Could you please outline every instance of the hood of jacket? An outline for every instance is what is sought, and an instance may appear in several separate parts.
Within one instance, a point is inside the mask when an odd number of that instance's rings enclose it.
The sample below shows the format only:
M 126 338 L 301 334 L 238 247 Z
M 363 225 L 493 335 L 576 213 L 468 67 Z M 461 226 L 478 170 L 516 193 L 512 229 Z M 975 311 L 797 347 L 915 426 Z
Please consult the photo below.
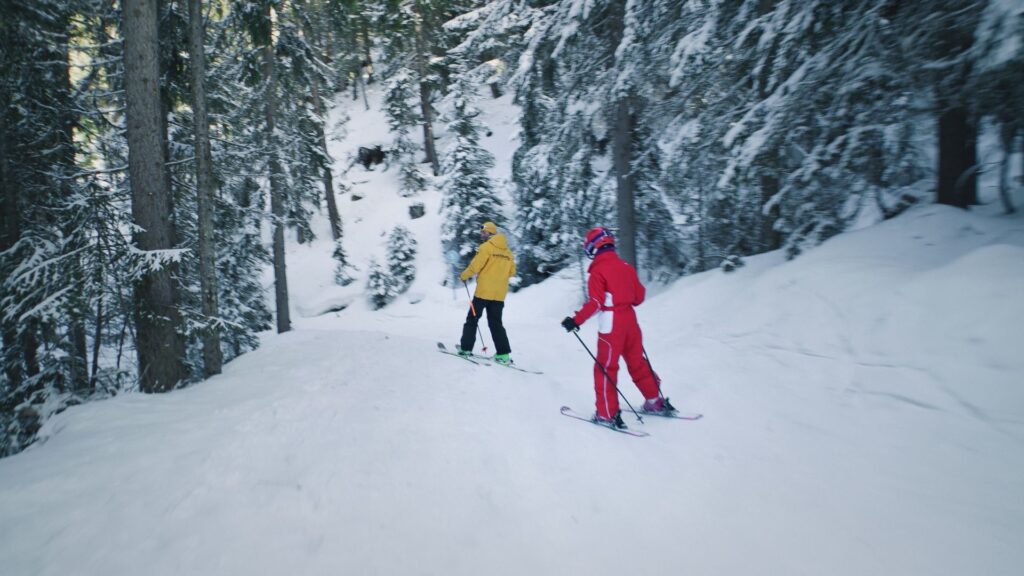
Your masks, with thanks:
M 490 243 L 496 248 L 503 250 L 509 250 L 508 242 L 506 236 L 502 233 L 498 233 L 488 239 L 486 243 Z

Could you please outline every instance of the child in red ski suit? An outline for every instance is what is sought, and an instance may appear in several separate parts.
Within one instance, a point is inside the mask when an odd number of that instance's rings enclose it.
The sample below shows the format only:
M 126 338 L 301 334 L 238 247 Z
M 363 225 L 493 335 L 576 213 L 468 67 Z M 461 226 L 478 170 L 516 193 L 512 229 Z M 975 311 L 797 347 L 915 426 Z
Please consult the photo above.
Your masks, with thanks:
M 641 332 L 634 308 L 645 300 L 645 288 L 640 282 L 635 269 L 617 255 L 612 234 L 605 228 L 597 227 L 587 233 L 583 249 L 593 260 L 588 269 L 588 301 L 571 317 L 566 317 L 561 324 L 569 332 L 574 331 L 594 314 L 598 313 L 599 329 L 596 362 L 593 370 L 596 399 L 595 422 L 624 428 L 619 411 L 619 401 L 617 391 L 619 356 L 623 357 L 632 380 L 646 399 L 642 410 L 646 412 L 667 412 L 675 409 L 661 395 L 658 381 L 645 357 Z

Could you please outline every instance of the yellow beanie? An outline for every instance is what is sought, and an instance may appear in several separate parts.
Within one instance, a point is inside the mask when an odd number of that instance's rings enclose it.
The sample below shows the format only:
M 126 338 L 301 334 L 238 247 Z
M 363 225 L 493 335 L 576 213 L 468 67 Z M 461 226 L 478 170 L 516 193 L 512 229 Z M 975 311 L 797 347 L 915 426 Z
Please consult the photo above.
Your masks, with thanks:
M 497 234 L 497 226 L 492 221 L 488 221 L 483 224 L 482 231 L 491 234 Z

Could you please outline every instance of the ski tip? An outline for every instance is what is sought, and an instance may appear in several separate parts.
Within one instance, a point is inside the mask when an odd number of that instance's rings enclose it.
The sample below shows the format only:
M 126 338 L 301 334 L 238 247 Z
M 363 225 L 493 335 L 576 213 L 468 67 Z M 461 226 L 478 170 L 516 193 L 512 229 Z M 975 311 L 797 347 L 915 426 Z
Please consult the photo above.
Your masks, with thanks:
M 690 420 L 698 420 L 702 419 L 704 415 L 702 413 L 698 413 L 680 412 L 678 411 L 671 416 L 672 417 L 677 419 Z

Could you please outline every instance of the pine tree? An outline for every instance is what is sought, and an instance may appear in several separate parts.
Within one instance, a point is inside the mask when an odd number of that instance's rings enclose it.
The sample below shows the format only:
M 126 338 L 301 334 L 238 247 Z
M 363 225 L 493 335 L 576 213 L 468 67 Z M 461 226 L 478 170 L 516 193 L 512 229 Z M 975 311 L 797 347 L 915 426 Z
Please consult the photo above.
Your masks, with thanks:
M 323 182 L 323 172 L 328 166 L 322 139 L 323 118 L 308 101 L 311 82 L 326 85 L 327 80 L 316 60 L 316 51 L 303 36 L 301 22 L 294 6 L 273 6 L 275 2 L 267 0 L 258 4 L 235 2 L 227 24 L 234 32 L 246 31 L 242 38 L 249 41 L 239 46 L 229 44 L 228 51 L 236 61 L 231 64 L 236 75 L 232 83 L 244 86 L 242 106 L 236 106 L 238 118 L 233 130 L 242 130 L 245 141 L 262 151 L 262 155 L 252 157 L 250 167 L 263 166 L 268 174 L 274 243 L 275 291 L 278 331 L 289 330 L 286 263 L 284 253 L 284 228 L 290 225 L 296 232 L 298 241 L 305 242 L 313 239 L 310 225 L 311 207 L 320 205 L 318 186 Z
M 415 96 L 412 83 L 412 74 L 409 68 L 401 67 L 388 78 L 384 104 L 390 130 L 394 137 L 394 141 L 390 155 L 399 166 L 401 177 L 401 192 L 403 196 L 413 196 L 425 188 L 426 182 L 418 167 L 415 155 L 420 148 L 413 143 L 409 133 L 423 121 L 411 102 Z
M 380 265 L 376 259 L 371 259 L 369 267 L 366 290 L 367 296 L 371 305 L 372 309 L 377 310 L 382 308 L 394 300 L 398 293 L 394 280 L 388 272 Z
M 584 189 L 589 189 L 593 175 L 589 161 L 590 157 L 583 146 L 566 147 L 561 150 L 574 150 L 572 158 L 568 165 L 560 162 L 559 151 L 546 138 L 550 126 L 559 124 L 559 116 L 553 100 L 549 95 L 549 87 L 539 73 L 530 73 L 521 86 L 518 97 L 523 110 L 520 120 L 521 132 L 521 146 L 513 153 L 512 168 L 513 197 L 516 210 L 516 235 L 520 242 L 518 273 L 524 286 L 538 282 L 557 272 L 568 260 L 571 254 L 567 237 L 572 229 L 582 228 L 586 225 L 575 226 L 575 220 L 560 209 L 563 202 L 575 197 Z M 562 173 L 578 175 L 587 181 L 575 180 L 563 187 L 561 180 Z M 559 166 L 566 166 L 566 171 L 559 170 Z
M 327 112 L 327 108 L 322 91 L 331 87 L 327 70 L 320 70 L 319 63 L 330 59 L 323 45 L 323 32 L 313 23 L 313 19 L 324 17 L 324 10 L 316 10 L 308 5 L 302 0 L 297 0 L 293 6 L 292 16 L 298 23 L 303 43 L 308 46 L 310 52 L 307 56 L 309 73 L 305 74 L 308 83 L 312 116 L 309 123 L 316 135 L 317 150 L 312 154 L 316 170 L 321 173 L 324 194 L 333 240 L 338 241 L 341 235 L 341 220 L 335 199 L 332 166 L 333 161 L 328 150 L 326 132 L 324 124 Z
M 383 53 L 395 62 L 395 67 L 403 66 L 412 72 L 419 99 L 419 109 L 423 138 L 423 150 L 435 176 L 439 174 L 440 168 L 435 145 L 434 126 L 435 114 L 433 105 L 436 93 L 443 92 L 443 81 L 446 71 L 436 69 L 433 58 L 444 53 L 445 45 L 443 24 L 452 15 L 451 4 L 448 0 L 385 0 L 382 5 L 383 10 L 382 27 L 384 31 Z
M 220 294 L 219 302 L 222 336 L 226 362 L 259 346 L 256 333 L 272 329 L 273 315 L 267 306 L 265 291 L 259 273 L 272 264 L 270 255 L 262 241 L 261 225 L 264 219 L 265 196 L 258 183 L 250 177 L 230 178 L 223 210 L 217 214 L 217 245 L 233 247 L 218 253 L 218 270 Z
M 442 241 L 446 250 L 454 250 L 459 256 L 459 266 L 467 266 L 479 243 L 479 232 L 483 223 L 489 220 L 502 226 L 501 203 L 493 190 L 493 184 L 487 172 L 494 166 L 494 157 L 479 144 L 480 127 L 476 118 L 480 111 L 473 106 L 470 87 L 463 82 L 455 87 L 452 97 L 452 109 L 449 126 L 455 140 L 445 153 L 442 163 L 442 189 L 444 197 L 442 203 Z
M 209 136 L 209 122 L 207 114 L 206 82 L 205 29 L 200 0 L 189 0 L 189 46 L 192 76 L 192 102 L 195 131 L 195 147 L 198 218 L 198 234 L 201 304 L 202 313 L 205 318 L 218 318 L 218 299 L 219 291 L 216 274 L 216 258 L 214 246 L 214 205 L 215 194 Z M 203 372 L 207 376 L 221 373 L 223 357 L 218 330 L 208 328 L 203 335 Z
M 127 97 L 127 134 L 130 151 L 129 168 L 133 194 L 132 210 L 137 229 L 135 241 L 141 251 L 139 285 L 136 290 L 137 325 L 136 342 L 139 358 L 140 388 L 146 392 L 161 392 L 171 390 L 186 378 L 183 364 L 184 346 L 178 331 L 180 319 L 177 290 L 173 278 L 177 255 L 174 251 L 176 236 L 171 215 L 172 200 L 165 170 L 166 160 L 162 129 L 163 119 L 159 86 L 159 43 L 157 5 L 155 0 L 128 0 L 124 6 L 125 60 L 125 78 Z
M 355 280 L 350 271 L 353 268 L 349 262 L 347 254 L 344 249 L 341 238 L 335 241 L 332 257 L 336 262 L 334 274 L 334 282 L 340 286 L 346 286 L 350 284 Z
M 215 176 L 220 185 L 220 200 L 216 214 L 216 245 L 233 247 L 218 254 L 218 275 L 221 279 L 219 303 L 225 359 L 229 360 L 259 346 L 254 333 L 271 329 L 273 316 L 266 306 L 264 289 L 260 281 L 261 270 L 271 263 L 270 255 L 261 242 L 261 229 L 266 219 L 266 194 L 253 175 L 264 168 L 266 159 L 261 146 L 263 112 L 259 95 L 258 63 L 253 60 L 245 31 L 245 21 L 238 12 L 230 10 L 210 20 L 213 50 L 219 57 L 211 60 L 209 75 L 217 81 L 211 82 L 208 96 L 212 128 L 221 137 L 211 142 Z
M 408 229 L 398 224 L 391 232 L 388 239 L 388 246 L 386 263 L 388 272 L 394 283 L 394 289 L 396 293 L 403 293 L 412 285 L 416 274 L 415 261 L 417 250 L 417 242 Z
M 332 253 L 332 257 L 336 262 L 334 274 L 335 283 L 341 286 L 346 286 L 352 283 L 355 279 L 351 273 L 354 268 L 349 261 L 347 254 L 343 246 L 343 230 L 340 225 L 339 220 L 338 236 L 334 244 L 334 249 Z

